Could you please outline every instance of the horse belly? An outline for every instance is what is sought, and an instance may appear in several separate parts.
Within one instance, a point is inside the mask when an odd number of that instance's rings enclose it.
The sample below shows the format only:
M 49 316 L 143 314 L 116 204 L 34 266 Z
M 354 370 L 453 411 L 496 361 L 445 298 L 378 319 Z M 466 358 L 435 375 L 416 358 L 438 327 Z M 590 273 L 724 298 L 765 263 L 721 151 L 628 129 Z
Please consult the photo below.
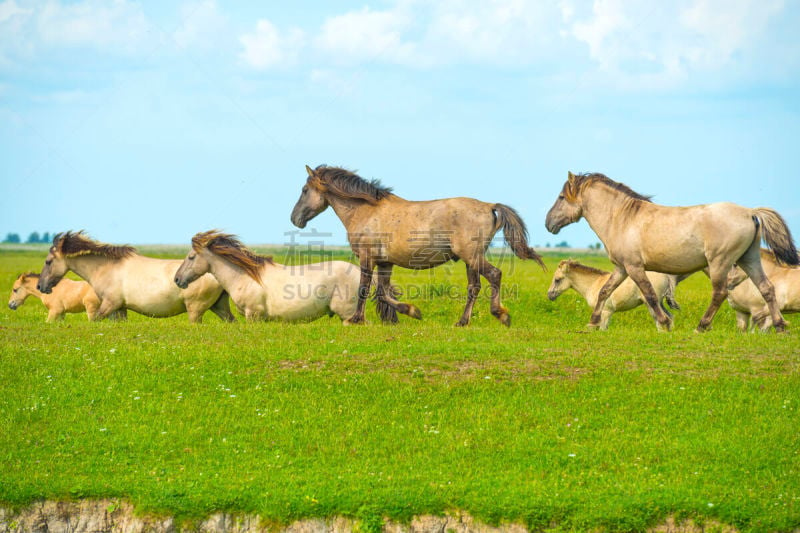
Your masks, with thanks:
M 126 301 L 125 306 L 129 309 L 143 315 L 157 318 L 170 317 L 186 312 L 186 307 L 176 285 L 174 290 L 170 289 L 153 292 L 142 292 L 126 295 Z

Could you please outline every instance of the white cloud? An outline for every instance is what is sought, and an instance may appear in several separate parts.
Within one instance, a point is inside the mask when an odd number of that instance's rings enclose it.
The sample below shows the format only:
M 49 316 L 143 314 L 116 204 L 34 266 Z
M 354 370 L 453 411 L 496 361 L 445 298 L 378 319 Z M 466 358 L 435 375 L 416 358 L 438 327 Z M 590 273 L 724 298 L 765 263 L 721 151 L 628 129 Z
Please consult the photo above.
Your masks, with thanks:
M 572 24 L 570 32 L 575 39 L 588 45 L 590 57 L 612 85 L 625 88 L 663 88 L 679 85 L 696 73 L 715 72 L 729 64 L 738 53 L 752 48 L 764 33 L 768 24 L 782 9 L 782 0 L 684 0 L 680 2 L 662 2 L 649 5 L 633 0 L 594 0 L 591 16 L 579 18 Z
M 215 0 L 204 0 L 183 5 L 180 11 L 181 23 L 173 35 L 175 42 L 182 48 L 192 47 L 205 49 L 214 48 L 219 37 L 227 32 L 227 18 L 219 10 Z
M 519 0 L 493 0 L 489 2 L 477 2 L 466 0 L 447 0 L 437 4 L 426 38 L 426 48 L 443 62 L 473 62 L 487 64 L 527 64 L 545 59 L 559 45 L 558 30 L 562 18 L 568 15 L 569 7 L 564 3 L 557 4 Z
M 383 11 L 373 11 L 366 7 L 361 10 L 348 13 L 330 18 L 325 21 L 315 42 L 316 47 L 327 54 L 337 63 L 352 63 L 376 61 L 407 64 L 415 61 L 415 46 L 411 43 L 403 41 L 403 32 L 409 29 L 412 19 L 403 8 Z
M 32 11 L 29 9 L 23 9 L 18 6 L 14 0 L 7 0 L 7 1 L 0 3 L 0 23 L 4 22 L 8 20 L 17 15 L 27 15 Z
M 699 44 L 687 46 L 683 55 L 696 67 L 717 68 L 730 62 L 734 54 L 758 38 L 773 17 L 783 10 L 783 0 L 740 0 L 735 2 L 716 0 L 697 0 L 695 4 L 683 10 L 680 14 L 680 22 L 689 32 L 698 38 Z
M 284 33 L 278 30 L 269 20 L 261 19 L 257 23 L 255 32 L 243 35 L 238 39 L 244 48 L 240 55 L 245 64 L 259 70 L 273 67 L 289 65 L 295 62 L 305 42 L 305 34 L 301 29 L 293 28 Z
M 91 46 L 96 48 L 132 52 L 140 49 L 147 43 L 151 28 L 139 4 L 122 0 L 115 0 L 111 2 L 102 2 L 98 0 L 87 0 L 82 2 L 64 5 L 53 1 L 47 2 L 37 13 L 37 24 L 39 37 L 46 45 L 63 46 Z

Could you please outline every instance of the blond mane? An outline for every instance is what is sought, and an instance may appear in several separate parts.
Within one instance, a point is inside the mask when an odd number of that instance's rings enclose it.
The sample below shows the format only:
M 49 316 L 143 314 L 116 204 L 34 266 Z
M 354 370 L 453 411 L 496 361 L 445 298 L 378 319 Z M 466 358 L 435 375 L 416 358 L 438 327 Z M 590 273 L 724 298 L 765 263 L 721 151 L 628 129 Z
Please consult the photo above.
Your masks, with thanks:
M 203 249 L 207 249 L 212 253 L 241 268 L 254 280 L 261 284 L 261 270 L 264 264 L 274 264 L 272 256 L 263 256 L 256 254 L 244 246 L 235 235 L 222 233 L 217 229 L 196 234 L 192 239 L 192 247 L 195 252 L 199 252 Z

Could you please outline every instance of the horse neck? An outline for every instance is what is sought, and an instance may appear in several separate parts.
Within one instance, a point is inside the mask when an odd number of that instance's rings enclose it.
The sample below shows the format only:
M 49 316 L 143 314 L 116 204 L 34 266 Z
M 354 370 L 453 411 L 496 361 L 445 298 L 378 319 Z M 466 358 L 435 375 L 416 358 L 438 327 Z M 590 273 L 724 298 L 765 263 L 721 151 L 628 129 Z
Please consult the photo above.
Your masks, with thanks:
M 38 278 L 25 278 L 22 284 L 23 288 L 27 291 L 28 295 L 31 295 L 44 301 L 44 297 L 46 296 L 37 289 Z
M 90 254 L 72 257 L 66 259 L 67 265 L 71 271 L 91 284 L 93 279 L 97 276 L 98 272 L 105 268 L 108 265 L 118 260 L 110 259 L 104 256 Z
M 258 284 L 244 270 L 221 257 L 212 253 L 208 254 L 209 271 L 217 280 L 222 288 L 230 294 L 236 289 L 242 287 L 242 285 L 251 283 Z
M 570 281 L 571 287 L 584 297 L 588 295 L 601 274 L 574 269 L 571 269 L 565 274 Z
M 349 233 L 351 230 L 351 226 L 355 225 L 355 221 L 359 219 L 363 213 L 375 209 L 376 205 L 371 204 L 363 200 L 345 198 L 329 195 L 327 198 L 329 204 L 332 208 Z
M 606 240 L 610 235 L 615 224 L 619 221 L 618 212 L 631 200 L 629 196 L 621 192 L 613 190 L 602 184 L 588 187 L 581 192 L 582 215 L 600 239 L 606 244 Z

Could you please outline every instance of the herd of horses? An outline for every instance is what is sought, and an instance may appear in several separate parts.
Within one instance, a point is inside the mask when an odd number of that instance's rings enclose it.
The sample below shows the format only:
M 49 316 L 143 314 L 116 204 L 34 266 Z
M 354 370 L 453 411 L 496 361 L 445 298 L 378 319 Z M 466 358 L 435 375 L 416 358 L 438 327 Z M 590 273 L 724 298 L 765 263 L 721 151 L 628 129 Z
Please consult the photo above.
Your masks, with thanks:
M 8 307 L 15 310 L 29 294 L 40 297 L 48 310 L 48 322 L 71 312 L 85 311 L 91 320 L 126 318 L 127 309 L 152 317 L 167 317 L 187 312 L 190 322 L 200 322 L 208 309 L 225 321 L 235 321 L 229 301 L 249 320 L 308 320 L 335 314 L 346 324 L 364 324 L 366 303 L 372 293 L 378 315 L 383 322 L 396 323 L 400 313 L 420 320 L 422 312 L 412 303 L 399 301 L 391 280 L 393 266 L 422 270 L 460 259 L 465 264 L 467 281 L 466 306 L 456 326 L 468 326 L 483 278 L 490 284 L 490 311 L 503 325 L 510 325 L 511 316 L 500 300 L 502 271 L 487 260 L 486 251 L 499 230 L 516 257 L 533 260 L 546 270 L 541 257 L 529 246 L 526 226 L 516 211 L 507 205 L 460 197 L 426 201 L 408 201 L 394 194 L 391 189 L 340 167 L 321 165 L 314 169 L 306 166 L 308 176 L 290 218 L 299 229 L 330 206 L 344 225 L 359 268 L 344 260 L 302 265 L 283 265 L 249 250 L 235 236 L 214 230 L 196 234 L 184 261 L 143 257 L 133 247 L 98 243 L 81 231 L 56 234 L 40 274 L 24 273 L 15 281 Z M 607 329 L 611 314 L 645 304 L 659 329 L 670 330 L 673 319 L 667 307 L 679 309 L 674 297 L 675 284 L 693 272 L 704 271 L 712 285 L 712 299 L 696 330 L 707 330 L 726 296 L 737 314 L 737 327 L 783 330 L 787 327 L 781 312 L 800 312 L 800 259 L 787 224 L 776 211 L 766 208 L 748 208 L 727 202 L 675 208 L 658 204 L 600 173 L 569 174 L 544 224 L 553 234 L 584 217 L 603 244 L 615 269 L 610 273 L 570 261 L 560 262 L 547 295 L 552 301 L 570 287 L 582 294 L 593 309 L 588 328 Z M 69 270 L 86 281 L 63 279 Z M 761 249 L 762 239 L 769 249 Z

